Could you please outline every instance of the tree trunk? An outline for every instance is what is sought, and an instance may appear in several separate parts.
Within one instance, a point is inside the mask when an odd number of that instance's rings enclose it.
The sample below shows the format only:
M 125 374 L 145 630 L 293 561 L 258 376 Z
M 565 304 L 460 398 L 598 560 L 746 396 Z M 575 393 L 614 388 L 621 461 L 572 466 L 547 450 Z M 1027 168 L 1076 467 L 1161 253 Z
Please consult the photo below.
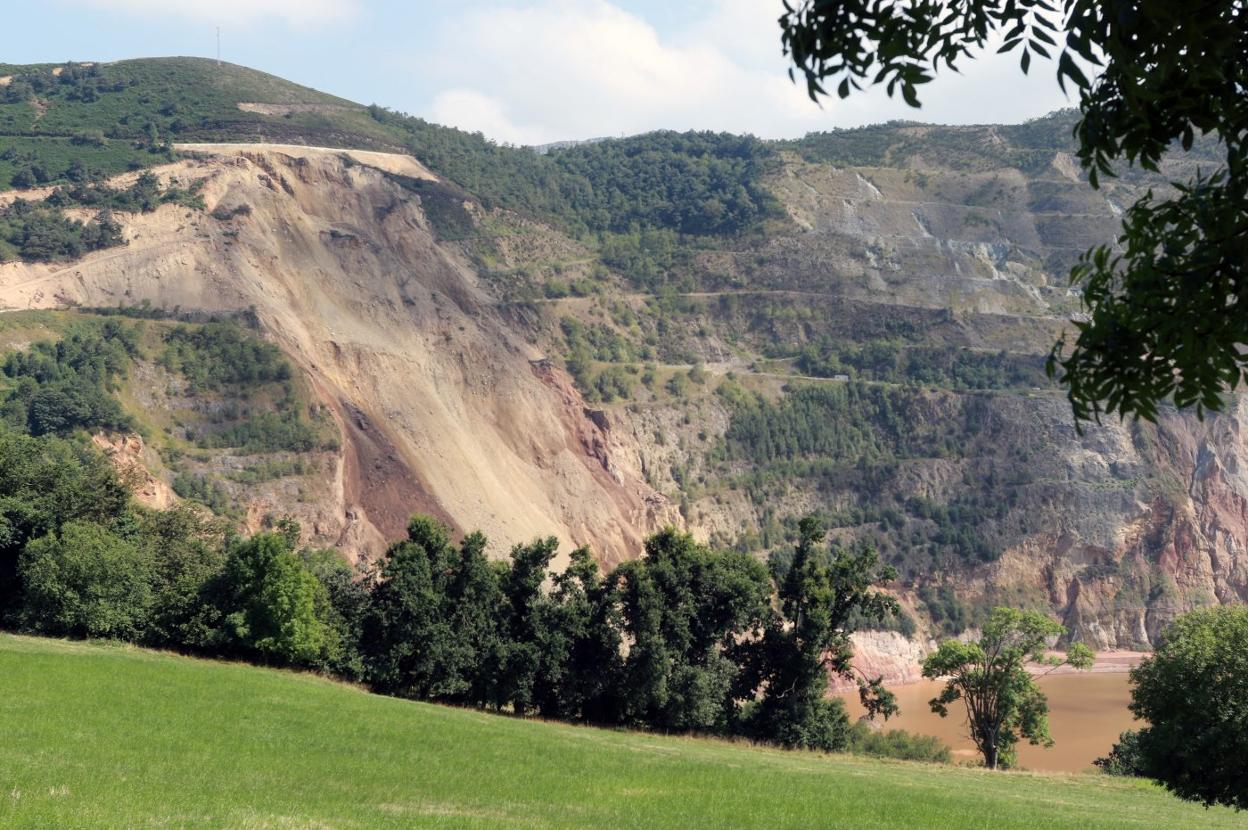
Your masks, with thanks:
M 985 750 L 985 756 L 986 766 L 992 770 L 996 770 L 998 766 L 998 751 L 997 747 L 994 743 L 988 745 Z

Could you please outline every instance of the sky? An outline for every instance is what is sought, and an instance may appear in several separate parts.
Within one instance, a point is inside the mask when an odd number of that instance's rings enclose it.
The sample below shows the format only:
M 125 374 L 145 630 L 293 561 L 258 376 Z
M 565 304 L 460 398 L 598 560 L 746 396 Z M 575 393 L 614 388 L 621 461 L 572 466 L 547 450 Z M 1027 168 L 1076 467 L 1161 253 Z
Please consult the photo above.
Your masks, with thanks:
M 877 89 L 842 100 L 809 101 L 803 85 L 789 81 L 776 21 L 784 9 L 779 0 L 217 0 L 24 0 L 6 10 L 6 29 L 25 36 L 6 39 L 4 62 L 23 63 L 180 55 L 215 57 L 217 27 L 221 28 L 221 57 L 365 104 L 375 103 L 440 123 L 480 132 L 499 142 L 526 144 L 634 134 L 656 129 L 710 129 L 780 138 L 901 118 L 936 123 L 1017 123 L 1072 104 L 1056 86 L 1053 65 L 1040 62 L 1024 77 L 1017 67 L 1017 56 L 988 54 L 965 66 L 963 74 L 944 73 L 922 91 L 923 107 L 917 111 Z

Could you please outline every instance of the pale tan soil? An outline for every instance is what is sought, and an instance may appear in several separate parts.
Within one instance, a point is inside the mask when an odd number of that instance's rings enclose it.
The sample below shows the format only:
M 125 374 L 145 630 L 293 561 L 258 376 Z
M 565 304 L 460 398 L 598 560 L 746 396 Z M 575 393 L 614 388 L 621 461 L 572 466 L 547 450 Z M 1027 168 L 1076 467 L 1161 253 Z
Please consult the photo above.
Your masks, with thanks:
M 179 143 L 172 145 L 176 151 L 208 153 L 219 155 L 246 155 L 252 153 L 279 153 L 288 157 L 302 159 L 320 159 L 326 156 L 347 156 L 360 163 L 391 173 L 423 179 L 436 181 L 437 177 L 416 159 L 406 155 L 371 151 L 285 144 L 247 143 L 225 143 L 221 144 L 199 143 Z
M 239 102 L 236 106 L 240 111 L 256 113 L 271 116 L 284 116 L 289 114 L 308 113 L 325 113 L 349 111 L 357 111 L 361 108 L 355 106 L 331 104 L 277 104 L 254 102 Z
M 1137 666 L 1146 658 L 1150 656 L 1150 652 L 1116 650 L 1096 652 L 1094 662 L 1091 668 L 1085 671 L 1077 670 L 1067 664 L 1054 668 L 1033 664 L 1028 666 L 1028 670 L 1034 674 L 1062 674 L 1083 673 L 1104 674 L 1125 673 Z
M 510 333 L 460 254 L 435 242 L 417 199 L 371 168 L 374 163 L 415 175 L 424 170 L 415 160 L 351 152 L 369 166 L 344 164 L 338 149 L 228 146 L 208 159 L 185 160 L 157 170 L 163 178 L 203 179 L 206 207 L 249 205 L 251 213 L 224 222 L 172 204 L 149 214 L 124 217 L 127 246 L 92 254 L 75 264 L 0 264 L 0 305 L 21 308 L 132 304 L 147 300 L 160 307 L 225 311 L 253 307 L 267 333 L 307 375 L 340 426 L 343 448 L 325 512 L 338 520 L 321 528 L 324 537 L 358 556 L 376 553 L 385 540 L 400 536 L 413 511 L 433 512 L 466 529 L 480 528 L 490 536 L 496 553 L 540 535 L 559 536 L 565 555 L 572 544 L 589 544 L 608 562 L 637 554 L 643 534 L 674 517 L 665 501 L 611 456 L 610 421 L 592 419 L 563 371 L 529 364 L 538 354 Z

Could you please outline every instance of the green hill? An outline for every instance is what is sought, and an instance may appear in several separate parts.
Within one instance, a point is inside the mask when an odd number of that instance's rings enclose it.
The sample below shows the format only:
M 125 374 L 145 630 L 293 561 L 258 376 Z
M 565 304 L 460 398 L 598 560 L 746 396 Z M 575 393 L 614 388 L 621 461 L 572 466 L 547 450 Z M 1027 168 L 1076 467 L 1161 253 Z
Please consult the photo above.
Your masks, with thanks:
M 0 189 L 12 186 L 12 177 L 25 167 L 33 167 L 40 184 L 66 181 L 70 163 L 78 159 L 86 168 L 111 174 L 167 160 L 167 141 L 268 141 L 396 150 L 404 147 L 403 131 L 377 122 L 363 106 L 249 68 L 197 58 L 130 59 L 106 64 L 0 65 L 0 133 Z
M 750 748 L 721 742 L 553 725 L 379 697 L 313 677 L 196 660 L 117 646 L 2 636 L 0 646 L 0 825 L 9 828 L 245 827 L 249 828 L 514 827 L 1002 828 L 1109 828 L 1246 827 L 1248 818 L 1183 803 L 1144 783 L 1106 777 L 1011 774 Z

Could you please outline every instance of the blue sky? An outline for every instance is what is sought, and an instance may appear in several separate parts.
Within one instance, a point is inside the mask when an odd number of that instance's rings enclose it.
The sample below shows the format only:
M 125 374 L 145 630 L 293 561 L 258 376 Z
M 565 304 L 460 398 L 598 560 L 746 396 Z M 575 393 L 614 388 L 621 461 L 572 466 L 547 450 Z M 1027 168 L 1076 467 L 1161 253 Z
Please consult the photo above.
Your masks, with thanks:
M 943 75 L 925 91 L 924 108 L 917 112 L 877 91 L 842 102 L 834 100 L 817 107 L 787 78 L 775 20 L 783 9 L 780 0 L 377 0 L 37 0 L 6 9 L 6 29 L 24 36 L 6 38 L 5 62 L 19 63 L 174 55 L 214 56 L 216 26 L 222 27 L 222 57 L 363 103 L 376 103 L 518 144 L 636 133 L 657 128 L 730 130 L 773 138 L 901 118 L 946 123 L 1017 122 L 1068 105 L 1055 83 L 1052 66 L 1041 63 L 1024 79 L 1013 57 L 992 55 L 967 67 L 965 75 Z

